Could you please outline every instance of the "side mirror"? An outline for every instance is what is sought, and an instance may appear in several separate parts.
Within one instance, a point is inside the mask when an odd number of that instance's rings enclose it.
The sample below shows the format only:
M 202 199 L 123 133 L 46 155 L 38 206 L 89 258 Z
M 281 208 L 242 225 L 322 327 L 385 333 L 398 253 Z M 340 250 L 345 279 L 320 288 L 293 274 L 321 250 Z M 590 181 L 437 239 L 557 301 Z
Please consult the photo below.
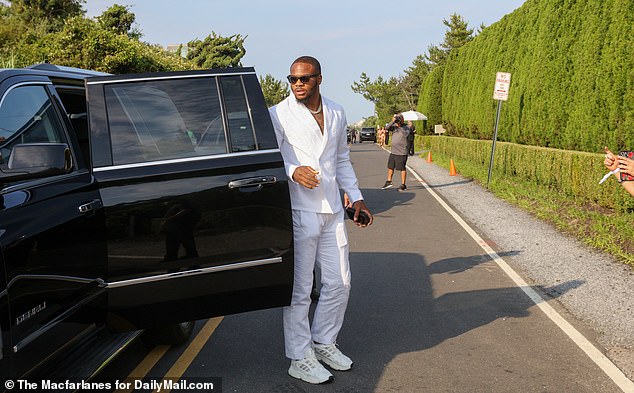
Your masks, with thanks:
M 18 144 L 13 146 L 6 169 L 0 169 L 0 182 L 4 183 L 45 177 L 63 174 L 70 172 L 73 166 L 71 153 L 67 144 L 61 143 L 35 143 L 31 144 Z

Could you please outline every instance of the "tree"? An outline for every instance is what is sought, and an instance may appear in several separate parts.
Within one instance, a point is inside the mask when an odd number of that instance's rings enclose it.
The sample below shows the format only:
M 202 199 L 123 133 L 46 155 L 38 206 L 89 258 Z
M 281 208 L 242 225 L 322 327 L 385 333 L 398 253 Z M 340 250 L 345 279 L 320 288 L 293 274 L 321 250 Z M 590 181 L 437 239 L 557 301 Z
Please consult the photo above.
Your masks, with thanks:
M 8 0 L 15 13 L 30 21 L 42 18 L 52 21 L 55 20 L 60 22 L 70 17 L 84 15 L 85 12 L 82 5 L 85 3 L 85 0 Z
M 143 43 L 124 34 L 118 34 L 112 30 L 102 28 L 97 22 L 84 18 L 73 18 L 65 24 L 64 29 L 51 37 L 48 51 L 51 62 L 83 68 L 118 74 L 180 70 L 188 69 L 192 66 L 187 64 L 186 60 L 174 54 L 166 52 L 161 46 Z
M 260 83 L 267 107 L 270 107 L 277 104 L 289 96 L 290 93 L 288 85 L 284 82 L 276 79 L 270 74 L 266 74 L 264 77 L 260 76 Z
M 405 71 L 405 76 L 400 79 L 399 84 L 402 90 L 404 99 L 407 104 L 407 109 L 413 109 L 417 106 L 418 98 L 419 100 L 420 87 L 430 71 L 430 65 L 425 60 L 424 55 L 418 55 L 413 61 L 411 66 Z
M 393 114 L 401 111 L 408 105 L 406 98 L 407 94 L 404 94 L 401 84 L 401 78 L 392 77 L 386 81 L 382 76 L 378 76 L 375 81 L 371 81 L 369 77 L 363 72 L 360 77 L 360 81 L 355 81 L 351 87 L 354 92 L 362 94 L 364 98 L 375 104 L 375 113 L 379 121 L 386 122 L 390 120 Z
M 135 14 L 130 11 L 128 6 L 123 6 L 115 4 L 101 14 L 96 19 L 104 29 L 111 30 L 118 34 L 123 34 L 127 35 L 131 38 L 138 39 L 141 37 L 141 31 L 132 27 L 135 22 L 136 18 Z
M 428 48 L 428 53 L 424 58 L 431 64 L 431 68 L 440 65 L 444 65 L 446 62 L 448 57 L 452 50 L 462 47 L 473 39 L 474 29 L 468 29 L 468 23 L 459 15 L 455 13 L 451 15 L 449 20 L 443 18 L 443 24 L 448 28 L 445 34 L 444 41 L 438 46 L 433 45 Z
M 187 59 L 193 61 L 196 66 L 200 68 L 220 68 L 241 66 L 241 58 L 245 55 L 244 42 L 247 37 L 242 37 L 239 33 L 228 37 L 223 37 L 213 32 L 203 40 L 193 40 L 188 43 L 188 48 Z

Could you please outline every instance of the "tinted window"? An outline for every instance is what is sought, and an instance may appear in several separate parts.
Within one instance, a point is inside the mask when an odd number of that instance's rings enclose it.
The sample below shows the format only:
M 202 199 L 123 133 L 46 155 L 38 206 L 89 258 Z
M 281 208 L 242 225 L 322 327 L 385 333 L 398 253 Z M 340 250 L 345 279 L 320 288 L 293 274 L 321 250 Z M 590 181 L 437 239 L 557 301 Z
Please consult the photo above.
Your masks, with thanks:
M 31 85 L 18 87 L 9 91 L 2 100 L 0 108 L 0 152 L 2 156 L 2 161 L 7 162 L 12 148 L 16 144 L 39 143 L 46 142 L 65 143 L 66 139 L 58 117 L 44 86 Z
M 220 78 L 225 106 L 227 112 L 228 124 L 231 140 L 232 151 L 244 151 L 255 150 L 256 147 L 254 135 L 241 77 L 239 76 L 233 76 L 229 77 L 224 77 Z
M 114 164 L 121 164 L 225 153 L 227 150 L 223 123 L 215 78 L 207 77 L 112 84 L 105 87 L 105 92 Z

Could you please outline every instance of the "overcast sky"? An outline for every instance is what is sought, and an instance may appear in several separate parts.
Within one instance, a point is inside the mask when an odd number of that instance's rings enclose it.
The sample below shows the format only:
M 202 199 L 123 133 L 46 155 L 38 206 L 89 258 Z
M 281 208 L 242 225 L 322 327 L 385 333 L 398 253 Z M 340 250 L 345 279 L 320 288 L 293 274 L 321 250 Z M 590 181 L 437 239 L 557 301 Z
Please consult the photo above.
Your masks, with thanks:
M 246 54 L 242 61 L 243 66 L 254 66 L 258 75 L 270 74 L 282 81 L 288 73 L 291 61 L 302 55 L 311 55 L 321 60 L 323 76 L 322 94 L 342 104 L 346 110 L 349 124 L 373 115 L 373 105 L 349 87 L 365 72 L 372 80 L 381 75 L 386 78 L 403 74 L 417 55 L 425 54 L 430 45 L 438 45 L 443 41 L 446 28 L 442 22 L 453 13 L 461 15 L 473 29 L 483 24 L 491 25 L 523 4 L 525 0 L 447 0 L 441 1 L 419 0 L 384 1 L 366 0 L 325 0 L 310 2 L 283 0 L 254 1 L 240 0 L 123 0 L 119 1 L 99 0 L 88 0 L 85 6 L 90 17 L 97 16 L 113 4 L 127 5 L 136 16 L 137 26 L 142 32 L 144 42 L 163 45 L 185 43 L 193 39 L 203 39 L 213 31 L 222 36 L 238 34 L 248 36 L 245 42 Z

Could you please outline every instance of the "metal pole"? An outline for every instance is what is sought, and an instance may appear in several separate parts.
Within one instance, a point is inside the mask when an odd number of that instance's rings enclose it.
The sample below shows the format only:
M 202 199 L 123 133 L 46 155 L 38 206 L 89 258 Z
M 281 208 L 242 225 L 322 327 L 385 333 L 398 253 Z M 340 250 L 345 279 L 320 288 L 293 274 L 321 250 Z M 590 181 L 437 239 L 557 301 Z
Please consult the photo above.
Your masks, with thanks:
M 488 171 L 488 175 L 486 187 L 488 189 L 490 178 L 491 178 L 492 168 L 494 160 L 494 155 L 497 137 L 498 131 L 498 127 L 499 121 L 502 102 L 502 100 L 498 100 L 497 114 L 496 117 L 494 134 L 491 153 L 489 166 Z

